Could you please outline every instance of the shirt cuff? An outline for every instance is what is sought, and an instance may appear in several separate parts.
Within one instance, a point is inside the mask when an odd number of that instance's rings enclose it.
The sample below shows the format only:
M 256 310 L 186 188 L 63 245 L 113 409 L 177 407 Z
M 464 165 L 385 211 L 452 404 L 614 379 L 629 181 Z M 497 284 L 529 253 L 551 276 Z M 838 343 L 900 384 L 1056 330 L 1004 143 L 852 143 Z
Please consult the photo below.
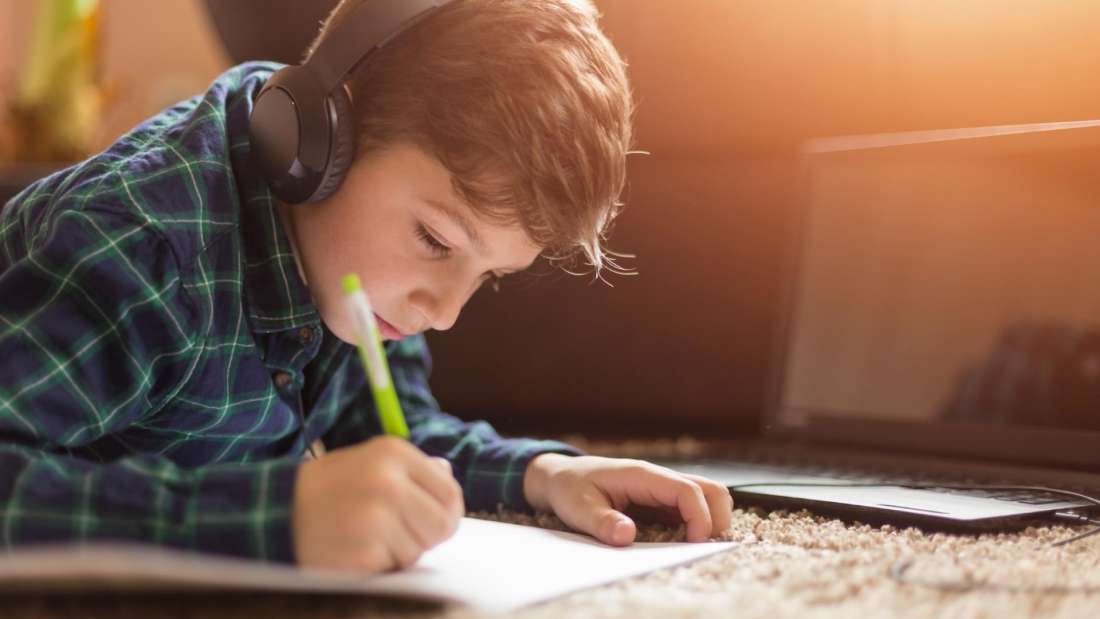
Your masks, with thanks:
M 514 439 L 503 439 L 493 448 L 486 449 L 492 461 L 489 465 L 471 467 L 467 485 L 466 506 L 469 511 L 495 511 L 500 507 L 527 514 L 536 513 L 526 499 L 524 491 L 524 479 L 527 467 L 534 458 L 545 453 L 556 453 L 573 456 L 586 455 L 582 450 L 559 441 L 518 438 Z
M 201 552 L 232 555 L 270 562 L 295 563 L 292 526 L 293 499 L 298 468 L 302 462 L 297 458 L 284 458 L 246 465 L 220 465 L 209 467 L 202 475 L 197 492 L 190 510 L 195 520 L 193 547 Z M 241 496 L 249 497 L 249 503 L 241 505 Z

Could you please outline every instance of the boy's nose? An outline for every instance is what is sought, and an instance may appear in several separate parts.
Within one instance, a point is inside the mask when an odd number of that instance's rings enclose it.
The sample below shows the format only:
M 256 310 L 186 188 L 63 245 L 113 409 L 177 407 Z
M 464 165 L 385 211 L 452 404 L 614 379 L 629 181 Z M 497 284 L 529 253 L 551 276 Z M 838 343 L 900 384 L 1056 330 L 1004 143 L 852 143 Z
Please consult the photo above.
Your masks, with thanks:
M 444 331 L 453 327 L 456 322 L 462 308 L 470 296 L 460 285 L 450 285 L 434 294 L 430 305 L 424 308 L 424 312 L 429 320 L 431 328 L 438 331 Z

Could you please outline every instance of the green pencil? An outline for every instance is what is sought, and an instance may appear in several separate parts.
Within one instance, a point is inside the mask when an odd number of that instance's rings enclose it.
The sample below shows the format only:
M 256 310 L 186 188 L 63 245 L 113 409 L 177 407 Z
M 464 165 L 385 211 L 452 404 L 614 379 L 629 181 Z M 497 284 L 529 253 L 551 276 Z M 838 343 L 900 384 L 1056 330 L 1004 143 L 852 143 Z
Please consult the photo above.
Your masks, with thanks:
M 408 438 L 409 431 L 396 394 L 377 323 L 369 300 L 357 275 L 349 274 L 344 277 L 342 281 L 354 321 L 358 338 L 357 346 L 360 358 L 364 366 L 383 429 L 386 434 Z

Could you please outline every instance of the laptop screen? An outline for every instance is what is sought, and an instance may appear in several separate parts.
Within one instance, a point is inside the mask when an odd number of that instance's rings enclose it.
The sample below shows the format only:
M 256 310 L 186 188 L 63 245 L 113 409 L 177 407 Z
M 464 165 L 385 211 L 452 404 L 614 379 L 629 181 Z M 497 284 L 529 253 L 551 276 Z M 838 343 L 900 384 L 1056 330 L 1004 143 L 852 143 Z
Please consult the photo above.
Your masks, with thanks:
M 818 140 L 807 146 L 804 204 L 779 395 L 779 423 L 804 428 L 816 421 L 865 428 L 878 426 L 895 432 L 923 426 L 937 429 L 920 440 L 934 440 L 943 430 L 1009 428 L 1024 432 L 1061 431 L 1100 438 L 1100 129 L 1097 123 L 986 128 Z

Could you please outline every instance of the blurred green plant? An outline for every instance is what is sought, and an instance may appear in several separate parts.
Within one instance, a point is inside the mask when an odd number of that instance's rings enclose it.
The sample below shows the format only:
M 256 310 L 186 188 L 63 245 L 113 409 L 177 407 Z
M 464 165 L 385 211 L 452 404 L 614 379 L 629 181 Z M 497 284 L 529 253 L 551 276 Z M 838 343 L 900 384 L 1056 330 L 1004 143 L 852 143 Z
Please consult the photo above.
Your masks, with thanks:
M 99 0 L 37 0 L 28 52 L 18 74 L 14 95 L 8 103 L 6 149 L 8 159 L 18 162 L 74 161 L 89 156 L 99 125 L 104 95 L 100 83 L 100 32 L 102 11 Z

